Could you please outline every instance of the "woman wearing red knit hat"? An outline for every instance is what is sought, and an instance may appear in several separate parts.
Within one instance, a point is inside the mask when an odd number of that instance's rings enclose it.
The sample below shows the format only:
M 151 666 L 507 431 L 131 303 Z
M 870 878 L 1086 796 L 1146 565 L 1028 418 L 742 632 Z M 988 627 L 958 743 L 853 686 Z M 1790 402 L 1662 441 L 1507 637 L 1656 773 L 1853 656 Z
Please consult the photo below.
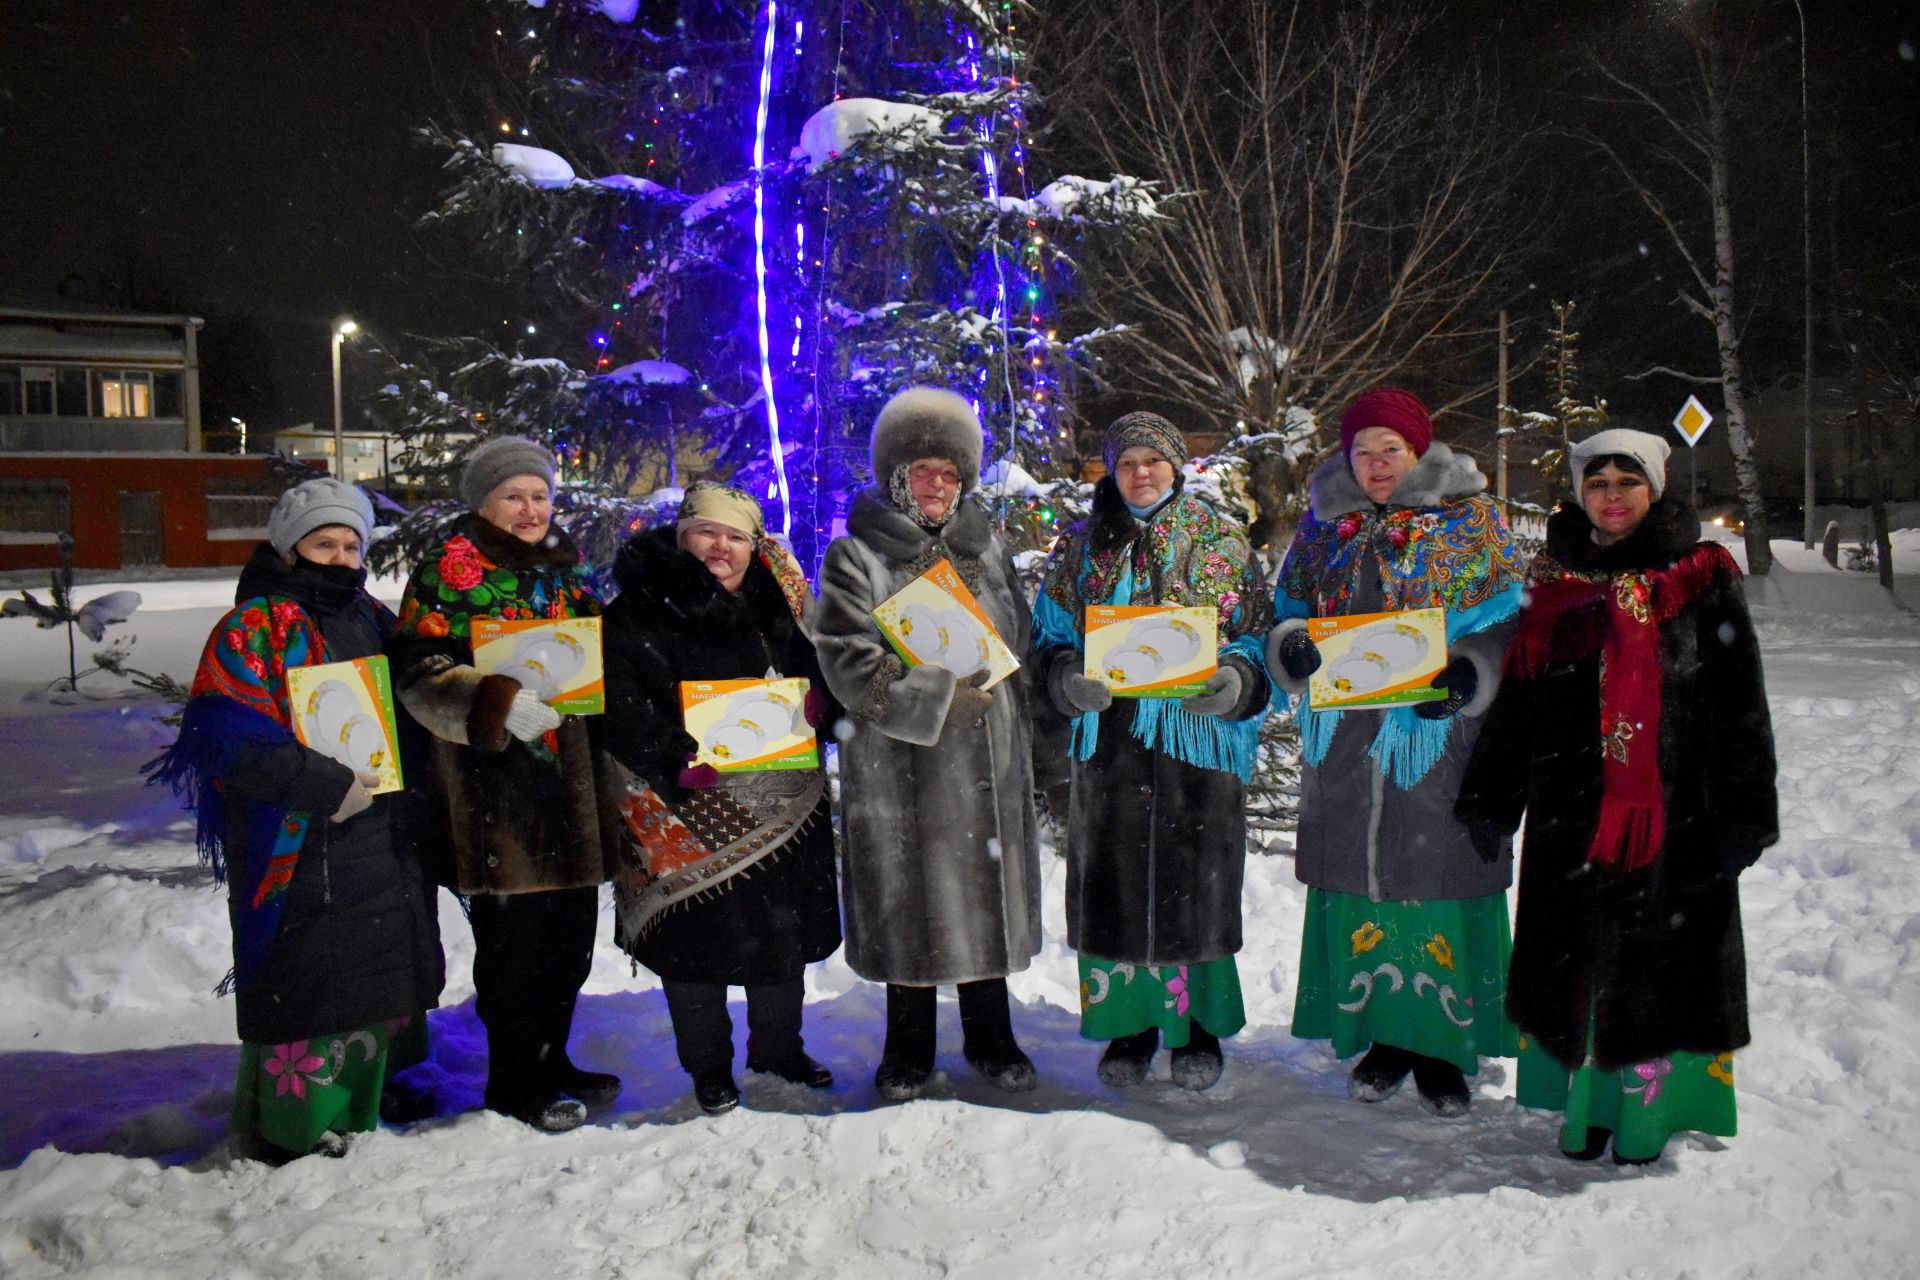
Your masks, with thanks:
M 1513 869 L 1504 841 L 1484 857 L 1452 810 L 1461 774 L 1497 681 L 1502 653 L 1520 607 L 1525 565 L 1473 459 L 1435 441 L 1427 407 L 1410 391 L 1379 386 L 1356 399 L 1341 419 L 1341 454 L 1324 462 L 1311 478 L 1311 502 L 1282 567 L 1267 654 L 1278 709 L 1293 709 L 1302 729 L 1303 769 L 1296 872 L 1309 890 L 1293 1030 L 1299 1037 L 1329 1039 L 1340 1058 L 1367 1051 L 1350 1075 L 1349 1092 L 1363 1103 L 1385 1100 L 1412 1074 L 1424 1105 L 1439 1115 L 1460 1116 L 1471 1104 L 1466 1078 L 1481 1057 L 1511 1055 L 1516 1041 L 1502 1002 L 1510 941 L 1505 894 Z M 1306 629 L 1307 618 L 1434 608 L 1445 610 L 1449 663 L 1433 681 L 1443 699 L 1383 710 L 1315 709 L 1308 695 L 1308 678 L 1322 661 Z

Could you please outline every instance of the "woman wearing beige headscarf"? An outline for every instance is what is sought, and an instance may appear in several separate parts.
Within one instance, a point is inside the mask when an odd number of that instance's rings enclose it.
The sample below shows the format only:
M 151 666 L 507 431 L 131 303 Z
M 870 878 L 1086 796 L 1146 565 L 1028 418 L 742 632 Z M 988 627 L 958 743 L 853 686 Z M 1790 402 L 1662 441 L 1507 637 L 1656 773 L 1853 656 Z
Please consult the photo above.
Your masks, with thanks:
M 704 482 L 689 488 L 676 525 L 638 533 L 623 546 L 613 565 L 621 593 L 605 613 L 608 749 L 639 783 L 627 809 L 646 865 L 618 879 L 618 937 L 630 954 L 661 978 L 681 1060 L 701 1109 L 713 1115 L 738 1105 L 726 988 L 745 987 L 748 1026 L 747 1068 L 815 1089 L 831 1088 L 833 1073 L 806 1054 L 801 1035 L 804 965 L 828 957 L 840 944 L 837 884 L 825 775 L 820 767 L 720 774 L 710 765 L 690 762 L 696 744 L 683 727 L 679 692 L 682 681 L 798 676 L 812 682 L 802 712 L 810 724 L 833 723 L 817 660 L 800 618 L 810 599 L 806 582 L 789 552 L 767 535 L 758 503 L 739 489 Z

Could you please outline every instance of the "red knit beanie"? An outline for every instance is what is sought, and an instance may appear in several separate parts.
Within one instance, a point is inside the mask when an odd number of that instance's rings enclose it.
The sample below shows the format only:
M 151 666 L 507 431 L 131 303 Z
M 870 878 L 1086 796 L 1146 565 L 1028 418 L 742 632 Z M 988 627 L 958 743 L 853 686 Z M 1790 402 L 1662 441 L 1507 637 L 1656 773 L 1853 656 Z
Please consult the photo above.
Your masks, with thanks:
M 1379 386 L 1356 398 L 1341 417 L 1340 430 L 1343 453 L 1350 455 L 1355 436 L 1362 430 L 1372 427 L 1383 427 L 1393 430 L 1405 439 L 1417 457 L 1425 455 L 1433 440 L 1433 426 L 1428 410 L 1419 398 L 1409 391 L 1389 386 Z

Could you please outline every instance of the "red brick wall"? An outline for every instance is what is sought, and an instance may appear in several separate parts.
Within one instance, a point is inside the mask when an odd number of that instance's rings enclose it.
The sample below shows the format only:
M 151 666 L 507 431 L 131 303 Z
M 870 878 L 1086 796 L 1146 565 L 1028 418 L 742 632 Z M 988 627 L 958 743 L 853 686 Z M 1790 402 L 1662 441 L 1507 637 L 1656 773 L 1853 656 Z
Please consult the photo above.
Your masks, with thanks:
M 248 540 L 208 539 L 205 483 L 209 477 L 245 478 L 263 475 L 267 466 L 262 458 L 186 454 L 113 457 L 42 455 L 0 456 L 0 476 L 24 479 L 65 479 L 70 485 L 70 526 L 75 542 L 75 568 L 112 569 L 121 567 L 119 491 L 159 490 L 160 494 L 164 565 L 171 567 L 194 567 L 243 564 L 256 544 Z M 0 544 L 0 571 L 58 566 L 58 549 L 53 543 L 37 544 Z

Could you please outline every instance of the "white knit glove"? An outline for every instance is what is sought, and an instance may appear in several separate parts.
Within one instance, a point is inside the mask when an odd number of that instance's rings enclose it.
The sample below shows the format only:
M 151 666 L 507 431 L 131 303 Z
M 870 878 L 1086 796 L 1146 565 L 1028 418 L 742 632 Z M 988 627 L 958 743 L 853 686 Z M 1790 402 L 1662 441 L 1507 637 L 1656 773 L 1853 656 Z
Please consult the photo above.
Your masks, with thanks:
M 369 808 L 374 800 L 370 789 L 380 783 L 379 774 L 357 771 L 348 791 L 332 816 L 332 822 L 344 822 Z
M 556 711 L 525 689 L 520 689 L 515 695 L 505 717 L 506 727 L 511 734 L 522 741 L 531 741 L 560 726 L 562 718 Z

